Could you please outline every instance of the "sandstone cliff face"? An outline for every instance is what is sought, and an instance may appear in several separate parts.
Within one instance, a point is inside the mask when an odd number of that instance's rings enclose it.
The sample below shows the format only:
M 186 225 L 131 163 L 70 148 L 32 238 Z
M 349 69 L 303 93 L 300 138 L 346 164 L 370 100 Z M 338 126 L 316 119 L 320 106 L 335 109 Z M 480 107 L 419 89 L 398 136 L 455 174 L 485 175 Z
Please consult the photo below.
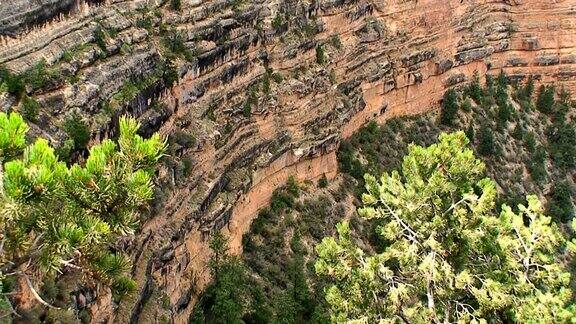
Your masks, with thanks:
M 113 134 L 117 117 L 126 112 L 138 116 L 149 132 L 158 130 L 174 139 L 170 157 L 159 172 L 163 189 L 152 213 L 143 221 L 140 232 L 123 244 L 135 261 L 132 273 L 139 284 L 138 294 L 122 302 L 115 310 L 104 292 L 91 306 L 95 321 L 148 322 L 162 315 L 179 323 L 187 321 L 198 294 L 207 283 L 208 234 L 221 229 L 230 234 L 232 251 L 240 253 L 242 236 L 259 208 L 267 203 L 273 191 L 293 174 L 300 180 L 312 180 L 337 174 L 335 151 L 342 137 L 347 137 L 370 119 L 382 122 L 393 116 L 422 113 L 436 107 L 445 90 L 468 82 L 475 73 L 497 73 L 502 70 L 519 81 L 531 75 L 541 82 L 559 82 L 572 92 L 576 90 L 576 0 L 493 0 L 440 1 L 434 0 L 360 0 L 278 1 L 182 0 L 182 11 L 173 11 L 161 0 L 107 1 L 21 1 L 0 4 L 0 34 L 7 35 L 1 39 L 0 62 L 15 73 L 26 71 L 42 60 L 57 74 L 38 87 L 27 85 L 26 92 L 43 106 L 33 130 L 60 143 L 66 138 L 61 122 L 71 113 L 79 110 L 91 126 L 94 141 Z M 162 70 L 162 59 L 174 51 L 175 42 L 185 47 L 176 60 L 179 81 L 168 88 Z M 18 106 L 17 98 L 5 92 L 0 95 L 0 106 L 4 111 Z M 193 144 L 178 139 L 183 136 L 196 138 Z

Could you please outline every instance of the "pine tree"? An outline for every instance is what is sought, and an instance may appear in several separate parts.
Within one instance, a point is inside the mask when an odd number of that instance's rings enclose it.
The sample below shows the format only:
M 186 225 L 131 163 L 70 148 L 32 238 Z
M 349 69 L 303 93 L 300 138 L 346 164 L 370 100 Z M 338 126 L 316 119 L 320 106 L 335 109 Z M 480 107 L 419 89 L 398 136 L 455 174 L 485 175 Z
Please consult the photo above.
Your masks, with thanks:
M 549 212 L 557 221 L 562 222 L 568 222 L 574 219 L 575 207 L 571 199 L 574 189 L 568 181 L 564 180 L 553 183 L 552 187 L 548 206 Z
M 170 0 L 170 8 L 174 11 L 181 11 L 182 7 L 181 0 Z
M 555 101 L 554 97 L 555 91 L 553 86 L 547 86 L 541 85 L 539 91 L 536 106 L 541 113 L 549 114 L 553 112 Z
M 529 76 L 528 80 L 525 85 L 523 89 L 523 95 L 525 100 L 530 100 L 534 92 L 535 86 L 534 87 L 534 82 L 532 76 Z
M 491 156 L 496 153 L 495 142 L 494 138 L 493 131 L 490 126 L 486 122 L 480 127 L 478 146 L 478 151 L 481 155 L 486 156 Z
M 555 165 L 566 170 L 576 167 L 576 122 L 572 121 L 570 124 L 563 119 L 558 119 L 551 125 L 550 125 L 546 131 L 549 145 L 548 149 Z
M 81 150 L 86 148 L 90 139 L 91 134 L 89 128 L 86 124 L 82 118 L 79 113 L 74 113 L 66 119 L 64 123 L 64 129 L 74 144 L 74 148 L 77 150 Z
M 168 58 L 164 60 L 163 60 L 161 64 L 162 68 L 162 74 L 164 81 L 165 85 L 169 88 L 173 86 L 174 84 L 178 79 L 178 72 L 176 67 L 173 62 L 173 61 Z
M 38 116 L 40 109 L 40 105 L 37 101 L 32 98 L 27 96 L 23 96 L 21 103 L 21 113 L 23 117 L 32 122 L 37 122 Z
M 451 89 L 445 92 L 443 100 L 441 113 L 440 118 L 441 123 L 445 125 L 449 126 L 453 125 L 454 120 L 457 115 L 458 106 L 457 99 L 457 94 L 455 90 Z
M 475 133 L 475 131 L 474 126 L 472 121 L 471 120 L 466 131 L 465 132 L 465 133 L 468 139 L 469 138 L 472 143 L 474 143 Z
M 411 145 L 399 171 L 383 174 L 379 179 L 370 175 L 365 176 L 367 192 L 362 197 L 364 207 L 357 210 L 360 217 L 382 221 L 377 233 L 389 244 L 381 253 L 366 252 L 357 245 L 346 222 L 337 225 L 338 238 L 327 237 L 317 246 L 318 260 L 315 266 L 317 273 L 328 277 L 332 283 L 325 291 L 334 322 L 355 321 L 359 323 L 405 322 L 409 323 L 474 322 L 566 322 L 575 315 L 570 307 L 571 293 L 568 287 L 570 275 L 566 270 L 559 254 L 566 243 L 548 216 L 544 216 L 542 206 L 536 196 L 528 196 L 526 206 L 518 205 L 518 213 L 504 204 L 500 215 L 495 213 L 496 185 L 491 179 L 484 178 L 485 166 L 474 155 L 463 132 L 439 135 L 440 142 L 427 148 Z
M 212 278 L 212 282 L 200 300 L 196 307 L 195 314 L 191 322 L 206 323 L 241 323 L 243 318 L 250 310 L 250 304 L 253 298 L 251 294 L 253 289 L 252 282 L 248 276 L 245 266 L 239 258 L 228 253 L 228 240 L 221 233 L 217 232 L 212 238 L 209 244 L 212 251 L 212 257 L 209 265 Z
M 507 86 L 509 82 L 507 75 L 505 74 L 503 70 L 501 70 L 496 80 L 496 85 L 500 88 L 505 89 Z
M 465 88 L 465 95 L 474 100 L 477 104 L 481 103 L 485 95 L 481 85 L 479 75 L 477 71 L 475 71 L 473 78 L 469 85 Z
M 325 51 L 323 45 L 320 44 L 316 46 L 316 62 L 319 64 L 324 64 L 326 61 L 326 56 Z
M 137 223 L 138 211 L 151 200 L 153 193 L 152 179 L 155 167 L 165 150 L 165 142 L 157 133 L 145 140 L 136 134 L 140 126 L 134 119 L 120 118 L 120 135 L 117 143 L 107 139 L 92 147 L 85 163 L 69 167 L 57 158 L 54 148 L 44 139 L 40 138 L 27 146 L 25 137 L 28 127 L 20 115 L 0 113 L 0 157 L 1 163 L 0 184 L 0 281 L 2 273 L 22 277 L 35 296 L 41 301 L 34 288 L 34 282 L 43 278 L 47 273 L 56 274 L 65 268 L 81 271 L 86 275 L 111 286 L 119 296 L 134 289 L 134 283 L 125 275 L 129 267 L 129 262 L 125 256 L 110 247 L 119 236 L 133 232 Z

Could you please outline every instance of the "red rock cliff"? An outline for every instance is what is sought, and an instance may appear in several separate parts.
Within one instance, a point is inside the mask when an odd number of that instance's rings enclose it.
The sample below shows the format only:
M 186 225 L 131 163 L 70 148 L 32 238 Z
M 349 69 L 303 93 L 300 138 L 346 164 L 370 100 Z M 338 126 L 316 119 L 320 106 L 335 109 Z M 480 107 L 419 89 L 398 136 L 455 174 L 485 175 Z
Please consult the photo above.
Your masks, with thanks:
M 209 255 L 207 240 L 210 232 L 224 229 L 231 237 L 232 251 L 240 253 L 242 239 L 258 209 L 267 204 L 274 189 L 293 175 L 303 181 L 337 173 L 335 152 L 342 137 L 346 137 L 370 120 L 382 122 L 393 116 L 416 114 L 436 108 L 445 90 L 468 82 L 475 72 L 497 74 L 502 70 L 518 81 L 530 76 L 543 83 L 559 83 L 573 93 L 576 89 L 576 0 L 553 1 L 395 0 L 247 1 L 241 4 L 225 0 L 197 1 L 184 1 L 181 13 L 168 10 L 160 1 L 113 1 L 100 5 L 77 4 L 73 11 L 27 33 L 20 29 L 18 38 L 4 38 L 0 61 L 15 72 L 25 70 L 43 58 L 50 67 L 59 69 L 67 78 L 28 92 L 44 106 L 34 132 L 50 135 L 57 142 L 65 137 L 60 126 L 64 115 L 79 110 L 90 121 L 95 141 L 114 131 L 114 120 L 125 111 L 138 116 L 150 131 L 159 130 L 175 139 L 172 154 L 159 173 L 164 188 L 152 214 L 143 223 L 139 234 L 130 239 L 127 250 L 134 258 L 133 274 L 139 283 L 139 292 L 113 310 L 103 297 L 93 307 L 95 320 L 115 320 L 119 322 L 148 322 L 163 313 L 178 323 L 187 321 L 197 296 L 209 280 L 206 265 Z M 191 55 L 175 59 L 181 78 L 170 89 L 157 73 L 161 59 L 167 55 L 165 42 L 177 34 Z M 148 77 L 152 79 L 126 100 L 117 100 L 128 82 L 138 82 Z M 97 46 L 94 31 L 99 26 L 106 30 L 105 47 Z M 5 109 L 17 104 L 15 98 L 2 93 L 0 103 Z M 193 144 L 177 140 L 185 135 L 196 138 Z M 166 309 L 159 306 L 162 295 L 169 301 Z M 12 21 L 11 33 L 24 23 Z M 115 110 L 103 109 L 109 103 Z M 173 32 L 161 26 L 175 27 Z

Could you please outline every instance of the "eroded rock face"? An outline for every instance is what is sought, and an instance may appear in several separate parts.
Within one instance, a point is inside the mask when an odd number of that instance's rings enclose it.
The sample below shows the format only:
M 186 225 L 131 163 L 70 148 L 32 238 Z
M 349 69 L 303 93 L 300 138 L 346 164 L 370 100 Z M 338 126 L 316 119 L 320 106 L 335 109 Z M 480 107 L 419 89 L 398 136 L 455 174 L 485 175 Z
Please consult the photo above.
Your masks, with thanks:
M 39 88 L 26 90 L 44 106 L 34 133 L 48 135 L 57 143 L 66 137 L 61 129 L 63 118 L 73 111 L 81 111 L 92 128 L 95 141 L 114 133 L 116 118 L 125 112 L 139 117 L 149 133 L 158 130 L 172 139 L 171 155 L 159 172 L 162 186 L 154 209 L 143 223 L 140 232 L 125 245 L 134 258 L 133 274 L 139 285 L 139 293 L 124 301 L 112 312 L 110 297 L 98 303 L 93 320 L 115 320 L 119 322 L 146 322 L 162 314 L 178 323 L 187 321 L 198 294 L 209 280 L 206 263 L 209 258 L 207 240 L 210 233 L 222 229 L 230 235 L 232 252 L 241 252 L 241 239 L 259 208 L 267 204 L 274 190 L 293 175 L 300 180 L 316 180 L 323 175 L 333 176 L 337 170 L 335 151 L 341 140 L 372 119 L 382 122 L 393 116 L 422 113 L 436 107 L 446 89 L 467 83 L 475 72 L 496 74 L 502 70 L 519 81 L 530 75 L 540 82 L 559 82 L 572 92 L 576 90 L 576 0 L 473 1 L 447 0 L 394 1 L 374 0 L 267 1 L 183 0 L 181 12 L 172 11 L 161 1 L 113 1 L 72 10 L 64 1 L 18 1 L 19 10 L 0 3 L 0 34 L 19 35 L 1 40 L 0 62 L 14 72 L 25 71 L 43 59 L 48 67 L 60 70 L 64 77 Z M 173 55 L 179 80 L 167 88 L 163 59 Z M 42 12 L 43 21 L 67 12 L 68 16 L 26 33 L 26 26 L 36 25 L 32 12 Z M 17 104 L 14 96 L 4 93 L 0 95 L 0 106 L 4 110 Z M 125 96 L 129 84 L 138 85 L 136 93 Z
M 75 5 L 76 0 L 44 0 L 38 1 L 16 0 L 8 2 L 7 1 L 0 5 L 0 34 L 5 35 L 16 35 L 22 32 L 22 29 L 34 24 L 41 23 L 54 17 L 61 13 L 70 11 Z

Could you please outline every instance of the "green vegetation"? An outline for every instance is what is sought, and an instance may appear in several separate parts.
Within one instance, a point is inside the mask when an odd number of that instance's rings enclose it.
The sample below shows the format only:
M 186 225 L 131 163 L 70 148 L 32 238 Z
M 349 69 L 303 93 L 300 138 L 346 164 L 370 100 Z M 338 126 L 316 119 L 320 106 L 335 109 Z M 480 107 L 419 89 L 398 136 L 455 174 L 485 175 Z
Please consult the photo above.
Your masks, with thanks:
M 342 47 L 343 46 L 340 38 L 339 35 L 335 34 L 336 35 L 331 36 L 330 40 L 330 44 L 337 49 L 340 50 Z
M 306 21 L 302 21 L 298 22 L 298 24 L 297 28 L 293 29 L 293 33 L 298 37 L 304 37 L 308 39 L 312 39 L 319 31 L 318 26 L 318 24 L 314 18 L 311 19 Z M 323 48 L 323 45 L 319 45 L 322 46 Z
M 19 74 L 14 74 L 4 67 L 0 67 L 0 89 L 4 89 L 9 93 L 18 97 L 21 97 L 26 92 L 31 93 L 45 88 L 49 86 L 53 86 L 62 83 L 63 80 L 58 69 L 53 67 L 49 68 L 44 60 L 42 60 L 29 69 Z
M 281 73 L 277 72 L 275 72 L 271 74 L 271 76 L 275 83 L 276 83 L 280 84 L 284 79 L 284 78 Z
M 457 115 L 458 110 L 457 95 L 455 90 L 451 89 L 444 94 L 444 96 L 442 104 L 442 108 L 440 118 L 441 123 L 445 125 L 452 125 Z
M 551 216 L 553 216 L 556 221 L 564 223 L 568 223 L 574 219 L 575 211 L 574 203 L 572 202 L 572 198 L 575 194 L 575 190 L 571 184 L 566 180 L 560 182 L 554 183 L 549 200 L 548 208 Z
M 317 200 L 307 199 L 300 203 L 301 196 L 309 188 L 304 185 L 296 183 L 295 178 L 290 178 L 286 186 L 275 191 L 269 208 L 262 210 L 251 226 L 251 235 L 244 235 L 244 251 L 243 258 L 251 273 L 255 273 L 259 279 L 255 282 L 264 293 L 261 299 L 267 310 L 263 319 L 262 323 L 276 322 L 295 323 L 326 323 L 326 313 L 325 302 L 320 294 L 322 283 L 317 280 L 310 268 L 310 263 L 313 252 L 307 238 L 312 237 L 321 237 L 327 234 L 324 222 L 335 223 L 329 220 L 340 213 L 333 214 L 333 206 L 337 204 L 331 201 L 326 196 Z
M 174 64 L 170 59 L 167 59 L 162 62 L 161 67 L 162 73 L 162 77 L 164 81 L 167 88 L 171 88 L 178 80 L 178 72 L 175 65 Z
M 321 188 L 326 188 L 328 185 L 328 180 L 325 174 L 319 179 L 318 183 L 318 187 Z
M 144 90 L 158 82 L 163 77 L 168 86 L 172 81 L 172 85 L 177 78 L 175 74 L 174 66 L 167 63 L 160 65 L 153 73 L 146 75 L 142 75 L 137 78 L 129 80 L 122 84 L 121 88 L 112 96 L 112 101 L 109 103 L 114 107 L 120 107 L 134 99 Z
M 244 117 L 248 118 L 251 116 L 252 112 L 252 107 L 257 107 L 258 103 L 258 89 L 259 89 L 258 85 L 252 85 L 249 90 L 249 93 L 245 102 L 242 108 L 242 113 Z
M 271 69 L 267 68 L 265 72 L 261 81 L 262 85 L 262 90 L 265 95 L 269 95 L 271 90 L 271 85 L 270 80 L 272 73 Z
M 138 213 L 152 198 L 154 169 L 165 149 L 165 143 L 157 133 L 149 139 L 143 139 L 137 133 L 139 126 L 134 119 L 120 118 L 120 134 L 117 143 L 107 139 L 91 148 L 88 157 L 82 165 L 76 164 L 70 167 L 58 160 L 54 150 L 45 139 L 38 139 L 32 144 L 25 143 L 28 127 L 20 115 L 0 113 L 0 155 L 2 162 L 2 185 L 0 189 L 0 229 L 3 250 L 0 256 L 0 286 L 3 291 L 27 289 L 43 304 L 47 305 L 36 292 L 34 283 L 49 279 L 65 270 L 81 272 L 87 279 L 96 280 L 111 287 L 117 299 L 135 289 L 135 283 L 126 275 L 131 263 L 114 244 L 118 237 L 134 231 Z M 43 289 L 49 297 L 54 290 L 45 285 Z M 6 295 L 2 295 L 3 306 L 9 305 Z M 19 278 L 17 285 L 13 284 L 15 276 Z M 10 309 L 3 308 L 1 316 Z
M 62 61 L 69 63 L 74 59 L 78 58 L 80 54 L 84 53 L 93 48 L 93 44 L 91 43 L 81 43 L 70 48 L 64 52 L 62 57 Z
M 211 121 L 215 122 L 217 119 L 215 113 L 215 111 L 217 107 L 217 103 L 214 101 L 212 101 L 207 109 L 203 115 L 203 117 L 204 117 Z
M 97 26 L 93 33 L 94 43 L 105 53 L 107 52 L 106 48 L 106 44 L 105 40 L 106 36 L 104 31 L 103 30 L 100 26 Z
M 528 169 L 532 178 L 536 183 L 540 184 L 545 181 L 547 176 L 546 165 L 545 166 L 547 156 L 546 151 L 542 146 L 537 146 L 532 157 L 528 162 Z
M 465 133 L 467 137 L 468 138 L 473 140 L 475 137 L 475 132 L 474 125 L 471 123 L 470 122 L 466 130 L 465 129 Z
M 196 143 L 196 139 L 193 134 L 190 133 L 182 130 L 178 130 L 171 134 L 169 138 L 169 142 L 173 144 L 177 144 L 185 148 L 189 148 L 193 147 Z
M 341 171 L 350 175 L 359 183 L 358 188 L 363 188 L 363 177 L 365 173 L 377 174 L 397 168 L 400 164 L 401 158 L 406 152 L 407 144 L 411 142 L 429 144 L 433 143 L 435 137 L 441 130 L 430 121 L 430 116 L 415 119 L 412 124 L 400 119 L 394 119 L 382 126 L 378 126 L 375 122 L 371 122 L 361 129 L 350 139 L 341 143 L 340 149 L 338 153 L 338 158 Z M 395 138 L 397 140 L 384 140 Z
M 106 30 L 107 35 L 113 39 L 117 37 L 119 32 L 118 28 L 114 27 L 108 27 Z
M 476 102 L 478 104 L 482 103 L 484 99 L 485 95 L 484 91 L 480 83 L 480 78 L 477 72 L 475 72 L 472 80 L 464 89 L 464 96 L 470 98 Z
M 294 184 L 294 179 L 292 176 L 292 185 L 289 184 L 285 187 L 280 190 L 276 190 L 273 194 L 271 199 L 270 208 L 272 212 L 279 213 L 287 209 L 295 208 L 295 201 L 298 196 L 299 191 L 297 185 Z
M 534 82 L 529 78 L 524 84 L 511 84 L 506 75 L 501 74 L 494 78 L 487 77 L 486 86 L 482 87 L 478 74 L 468 84 L 445 95 L 454 111 L 447 126 L 435 112 L 415 117 L 393 119 L 380 126 L 372 121 L 341 144 L 338 154 L 341 176 L 329 182 L 324 176 L 316 183 L 298 183 L 291 177 L 285 186 L 274 192 L 269 206 L 260 211 L 243 240 L 243 255 L 235 260 L 240 268 L 231 277 L 246 278 L 247 282 L 232 282 L 221 296 L 226 296 L 236 317 L 217 317 L 210 313 L 214 303 L 203 303 L 197 310 L 201 322 L 294 323 L 326 323 L 333 319 L 363 318 L 370 323 L 379 317 L 417 323 L 461 319 L 466 322 L 483 317 L 493 322 L 529 322 L 537 316 L 536 321 L 561 322 L 572 316 L 568 265 L 572 264 L 572 255 L 565 255 L 567 243 L 562 236 L 570 233 L 567 224 L 573 219 L 575 190 L 570 174 L 575 170 L 570 164 L 573 147 L 573 105 L 563 91 L 554 95 L 553 112 L 545 115 L 535 108 Z M 412 243 L 390 213 L 378 213 L 371 218 L 359 217 L 350 204 L 359 206 L 367 188 L 394 198 L 392 211 L 399 210 L 400 218 L 422 237 L 422 246 Z M 537 265 L 524 266 L 522 257 L 515 254 L 521 243 L 510 224 L 515 224 L 525 242 L 534 235 L 541 235 L 529 256 Z M 432 268 L 435 311 L 428 310 L 427 276 Z M 335 237 L 336 229 L 344 234 L 315 253 L 314 248 L 325 237 Z M 440 133 L 464 130 L 471 140 L 469 145 L 462 132 L 442 136 L 441 143 L 435 144 Z M 388 174 L 386 185 L 371 177 L 364 178 L 365 173 L 376 175 Z M 246 102 L 251 102 L 260 89 L 258 84 L 247 95 Z M 372 207 L 379 211 L 387 211 L 380 198 Z M 546 210 L 531 193 L 547 198 Z M 315 263 L 327 262 L 318 266 L 321 276 L 315 275 Z M 345 218 L 348 223 L 336 227 Z
M 516 98 L 519 102 L 522 107 L 527 107 L 530 105 L 532 97 L 534 93 L 535 85 L 534 87 L 534 82 L 531 76 L 530 76 L 523 87 L 520 87 L 516 90 L 515 95 Z
M 418 213 L 429 209 L 417 209 L 416 214 L 403 210 L 412 206 L 418 206 L 418 199 L 395 191 L 389 195 L 383 193 L 407 187 L 414 178 L 411 173 L 422 177 L 437 168 L 424 168 L 419 173 L 414 165 L 435 160 L 418 149 L 413 149 L 415 158 L 407 157 L 403 165 L 398 162 L 398 154 L 404 154 L 403 145 L 413 142 L 430 146 L 430 137 L 440 132 L 439 127 L 430 123 L 430 116 L 392 120 L 381 127 L 371 123 L 342 145 L 339 154 L 341 169 L 354 177 L 360 188 L 366 187 L 373 198 L 363 200 L 383 212 L 373 215 L 377 235 L 366 235 L 378 253 L 371 249 L 364 252 L 356 250 L 355 240 L 345 224 L 340 226 L 341 238 L 323 244 L 319 251 L 321 262 L 317 269 L 333 281 L 335 288 L 327 288 L 327 301 L 331 304 L 334 316 L 340 319 L 368 316 L 367 321 L 371 323 L 375 310 L 381 316 L 387 314 L 398 319 L 418 322 L 417 315 L 435 318 L 440 322 L 448 315 L 450 321 L 457 321 L 457 317 L 467 316 L 483 316 L 496 321 L 528 322 L 533 321 L 562 321 L 573 316 L 569 296 L 568 269 L 564 268 L 564 232 L 543 215 L 544 210 L 537 198 L 530 196 L 527 205 L 521 196 L 531 191 L 544 195 L 547 185 L 553 185 L 548 198 L 547 213 L 560 223 L 570 222 L 574 216 L 574 190 L 572 181 L 567 175 L 573 172 L 574 125 L 569 116 L 573 105 L 564 90 L 557 96 L 553 87 L 545 87 L 538 111 L 531 109 L 534 84 L 530 78 L 524 85 L 513 85 L 514 100 L 520 105 L 517 109 L 508 94 L 510 88 L 506 76 L 502 74 L 494 81 L 487 76 L 487 88 L 482 88 L 476 78 L 463 89 L 462 96 L 449 94 L 452 103 L 471 99 L 470 108 L 455 112 L 452 125 L 441 129 L 465 129 L 467 134 L 475 139 L 473 149 L 484 157 L 486 173 L 495 179 L 503 194 L 491 198 L 492 204 L 486 223 L 491 229 L 483 232 L 501 232 L 500 237 L 492 241 L 483 238 L 482 244 L 489 241 L 492 247 L 487 253 L 514 260 L 506 265 L 514 269 L 522 269 L 523 259 L 510 258 L 514 245 L 521 245 L 515 233 L 510 231 L 509 224 L 516 222 L 522 235 L 546 233 L 538 242 L 545 251 L 530 258 L 543 258 L 547 264 L 546 271 L 556 271 L 551 280 L 540 281 L 539 266 L 533 266 L 523 273 L 536 276 L 526 288 L 517 289 L 525 282 L 521 276 L 500 277 L 501 265 L 494 264 L 494 268 L 483 269 L 495 280 L 491 287 L 476 279 L 467 287 L 440 287 L 433 293 L 442 305 L 435 304 L 436 312 L 428 309 L 427 287 L 422 279 L 426 273 L 410 272 L 398 267 L 398 263 L 410 265 L 408 269 L 422 269 L 423 263 L 438 272 L 441 278 L 450 278 L 450 274 L 438 267 L 430 267 L 429 252 L 413 259 L 402 250 L 391 250 L 394 246 L 403 249 L 411 245 L 402 244 L 395 235 L 403 233 L 401 223 L 394 221 L 392 213 L 397 211 L 403 222 L 427 230 L 417 235 L 426 237 L 431 233 L 450 233 L 433 227 L 444 223 L 418 222 L 428 218 Z M 407 284 L 394 291 L 388 275 L 371 281 L 372 263 L 383 262 L 388 265 L 390 273 Z M 461 293 L 466 292 L 470 309 L 460 308 L 456 315 L 443 309 L 451 299 Z M 363 173 L 378 174 L 409 166 L 406 172 L 376 185 L 374 178 L 362 179 Z M 440 245 L 470 247 L 470 243 L 456 243 L 448 237 L 443 236 Z M 501 312 L 493 312 L 497 293 L 503 295 Z M 501 203 L 506 201 L 524 204 L 518 209 L 512 209 Z M 377 308 L 372 307 L 374 299 L 361 300 L 361 296 L 372 296 L 373 291 L 377 297 Z M 448 262 L 464 260 L 463 252 L 459 251 Z M 417 191 L 406 190 L 419 196 L 427 192 L 420 185 Z M 531 176 L 527 179 L 523 176 L 522 164 Z M 345 257 L 346 250 L 354 254 L 354 260 Z M 466 270 L 452 262 L 451 269 Z M 540 292 L 547 293 L 547 302 L 542 301 Z M 451 170 L 444 161 L 440 170 Z M 364 261 L 364 266 L 355 264 L 359 258 Z M 436 174 L 427 175 L 436 183 Z M 412 282 L 403 275 L 414 275 Z M 480 197 L 481 191 L 475 189 L 474 194 Z M 454 225 L 452 220 L 438 219 Z M 455 197 L 451 197 L 451 202 L 461 201 Z M 343 259 L 350 261 L 344 264 L 340 263 Z M 453 278 L 460 279 L 455 271 Z M 458 156 L 453 151 L 449 157 Z M 437 152 L 429 147 L 429 153 Z M 398 197 L 391 201 L 386 197 Z M 340 308 L 345 300 L 346 308 Z M 466 260 L 465 265 L 474 263 Z
M 181 11 L 182 7 L 181 0 L 170 0 L 170 8 L 175 11 Z
M 553 124 L 548 127 L 547 132 L 547 137 L 549 145 L 549 150 L 553 163 L 560 168 L 566 170 L 576 168 L 576 125 L 573 119 L 570 123 L 564 118 L 557 118 Z
M 25 95 L 22 99 L 21 104 L 21 113 L 23 117 L 27 120 L 31 122 L 37 122 L 38 117 L 40 109 L 41 108 L 39 103 L 34 99 L 30 97 L 26 96 Z
M 64 123 L 63 127 L 66 132 L 71 140 L 73 141 L 75 150 L 82 150 L 86 148 L 90 139 L 90 130 L 88 126 L 81 117 L 79 113 L 74 113 L 66 119 Z
M 326 197 L 316 200 L 305 200 L 301 203 L 302 196 L 311 188 L 307 185 L 299 183 L 291 176 L 286 185 L 274 192 L 269 208 L 262 209 L 251 226 L 251 234 L 243 237 L 244 252 L 241 259 L 228 256 L 219 252 L 223 243 L 214 244 L 223 240 L 218 235 L 212 240 L 213 255 L 211 265 L 214 282 L 203 296 L 195 311 L 194 322 L 201 323 L 234 323 L 242 321 L 248 323 L 328 323 L 326 305 L 320 292 L 322 283 L 318 281 L 311 268 L 312 246 L 306 238 L 312 236 L 318 238 L 331 233 L 324 230 L 331 228 L 335 223 L 331 218 L 343 216 L 341 212 L 334 213 L 332 206 L 337 204 Z M 331 226 L 323 226 L 327 220 Z
M 136 24 L 137 27 L 140 28 L 146 29 L 150 34 L 151 32 L 152 34 L 154 25 L 152 17 L 143 15 L 137 19 Z
M 464 100 L 463 101 L 460 106 L 461 109 L 466 112 L 471 112 L 472 110 L 472 103 L 470 99 L 468 98 Z
M 324 46 L 320 44 L 319 43 L 316 47 L 316 63 L 321 64 L 325 64 L 326 62 L 326 56 L 324 48 Z
M 168 51 L 167 56 L 169 59 L 173 59 L 177 57 L 181 57 L 187 61 L 193 61 L 196 55 L 186 46 L 185 41 L 180 31 L 174 29 L 164 32 L 165 36 L 163 38 L 163 42 L 164 48 Z
M 317 247 L 319 258 L 315 265 L 317 274 L 329 277 L 332 283 L 325 291 L 334 322 L 355 321 L 361 322 L 394 321 L 417 322 L 567 322 L 576 315 L 570 305 L 572 292 L 568 289 L 570 274 L 561 261 L 566 242 L 555 225 L 544 215 L 542 206 L 536 196 L 527 196 L 527 204 L 518 206 L 517 212 L 507 205 L 502 206 L 500 215 L 496 211 L 496 183 L 484 176 L 485 166 L 467 146 L 468 141 L 463 132 L 440 135 L 438 144 L 426 147 L 411 145 L 399 171 L 384 174 L 378 179 L 371 175 L 365 175 L 366 191 L 362 197 L 364 207 L 358 210 L 360 217 L 381 221 L 377 233 L 389 244 L 380 252 L 367 251 L 359 246 L 351 236 L 349 225 L 345 222 L 338 225 L 338 238 L 327 237 Z
M 39 62 L 35 66 L 23 73 L 22 78 L 23 82 L 31 87 L 31 91 L 36 91 L 42 89 L 48 85 L 53 84 L 60 82 L 60 73 L 57 69 L 53 68 L 48 68 L 45 61 L 43 60 Z
M 552 86 L 546 86 L 542 85 L 539 90 L 536 106 L 540 112 L 547 114 L 551 114 L 554 109 L 554 101 L 555 91 Z
M 13 95 L 19 95 L 25 91 L 23 79 L 21 75 L 15 75 L 9 71 L 9 70 L 2 66 L 0 69 L 0 84 L 5 88 L 7 92 Z
M 274 30 L 278 33 L 280 32 L 285 22 L 284 21 L 284 16 L 280 13 L 278 13 L 274 18 L 271 23 Z
M 332 69 L 330 70 L 329 79 L 332 85 L 338 84 L 337 83 L 337 78 L 336 73 L 334 69 Z
M 424 146 L 432 144 L 433 138 L 443 131 L 465 130 L 475 151 L 486 163 L 488 175 L 497 182 L 503 194 L 501 198 L 516 203 L 522 197 L 530 193 L 535 193 L 543 197 L 554 184 L 568 179 L 567 175 L 573 172 L 576 153 L 575 136 L 575 123 L 571 117 L 575 107 L 564 90 L 554 97 L 552 114 L 542 114 L 539 110 L 531 108 L 537 100 L 530 95 L 534 90 L 534 83 L 530 78 L 523 84 L 506 85 L 508 81 L 505 76 L 500 76 L 494 80 L 487 75 L 486 87 L 482 87 L 476 77 L 460 91 L 456 91 L 457 102 L 461 103 L 470 100 L 471 107 L 470 111 L 462 109 L 455 114 L 452 126 L 434 123 L 435 117 L 431 114 L 419 117 L 394 119 L 381 126 L 371 123 L 341 145 L 339 155 L 340 170 L 351 175 L 356 181 L 356 195 L 360 195 L 363 189 L 364 173 L 377 174 L 397 168 L 408 144 L 413 142 Z M 510 111 L 504 123 L 498 121 L 499 102 L 504 103 Z M 508 93 L 499 90 L 503 83 Z
M 249 311 L 251 306 L 249 298 L 251 289 L 250 280 L 243 264 L 238 258 L 230 256 L 227 251 L 227 240 L 219 233 L 215 234 L 210 243 L 213 254 L 210 264 L 210 270 L 213 281 L 206 291 L 196 308 L 192 321 L 192 323 L 239 323 L 242 319 Z
M 488 124 L 483 124 L 480 128 L 478 143 L 478 153 L 484 156 L 492 156 L 496 154 L 495 142 L 494 137 L 493 131 Z

